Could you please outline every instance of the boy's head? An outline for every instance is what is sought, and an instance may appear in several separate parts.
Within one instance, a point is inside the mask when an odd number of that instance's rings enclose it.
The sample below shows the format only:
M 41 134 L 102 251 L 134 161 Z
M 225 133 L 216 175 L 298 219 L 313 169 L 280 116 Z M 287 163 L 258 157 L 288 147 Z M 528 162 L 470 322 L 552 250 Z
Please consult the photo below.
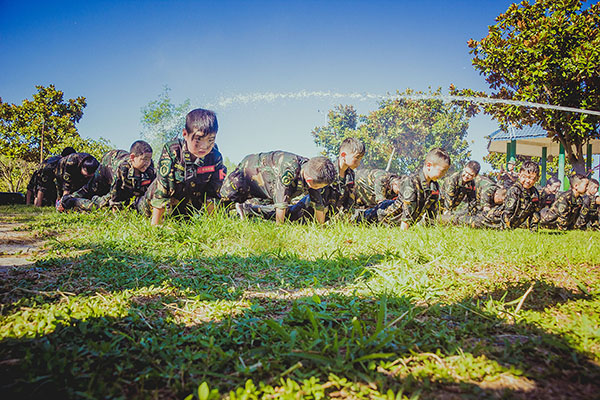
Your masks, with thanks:
M 425 160 L 423 170 L 425 176 L 427 180 L 436 181 L 444 177 L 450 166 L 450 157 L 446 151 L 440 148 L 434 148 L 425 156 Z
M 347 138 L 341 143 L 339 153 L 340 157 L 343 161 L 349 168 L 354 169 L 358 168 L 366 150 L 363 142 L 353 137 L 349 137 L 351 138 Z
M 328 157 L 319 156 L 309 159 L 303 166 L 303 177 L 310 188 L 317 190 L 329 185 L 335 180 L 337 173 L 335 166 Z
M 151 146 L 146 142 L 142 140 L 138 140 L 133 143 L 130 148 L 130 162 L 132 167 L 137 170 L 141 172 L 145 172 L 147 168 L 151 165 L 153 151 Z
M 499 188 L 495 191 L 494 196 L 494 203 L 498 205 L 501 204 L 503 204 L 506 197 L 507 189 L 505 188 Z
M 548 179 L 548 180 L 545 188 L 547 193 L 555 194 L 559 191 L 561 183 L 559 179 L 555 177 L 552 177 Z
M 214 146 L 218 127 L 217 115 L 212 111 L 199 108 L 189 112 L 186 117 L 186 124 L 183 133 L 183 137 L 186 142 L 188 150 L 191 154 L 197 157 L 202 158 L 211 152 Z
M 61 155 L 63 157 L 65 157 L 76 152 L 74 148 L 69 146 L 67 146 L 62 150 Z
M 578 173 L 573 175 L 570 178 L 570 185 L 573 192 L 576 196 L 578 196 L 586 193 L 589 180 L 583 175 Z
M 94 156 L 89 156 L 84 159 L 81 163 L 81 171 L 82 175 L 86 177 L 90 177 L 93 176 L 97 169 L 99 165 L 99 163 L 96 158 L 92 157 Z
M 593 178 L 589 180 L 587 192 L 588 195 L 595 195 L 598 193 L 599 185 L 599 181 Z
M 389 186 L 393 192 L 397 195 L 399 194 L 401 187 L 402 182 L 402 178 L 399 176 L 394 174 L 390 176 L 389 182 Z
M 511 157 L 507 163 L 507 167 L 508 171 L 513 172 L 516 164 L 516 159 L 513 157 Z
M 463 183 L 466 183 L 473 180 L 479 173 L 480 169 L 480 164 L 476 161 L 472 160 L 467 163 L 463 169 L 461 176 Z
M 520 184 L 526 189 L 530 189 L 535 183 L 538 179 L 539 175 L 539 165 L 532 161 L 528 160 L 522 164 L 519 172 L 518 177 Z

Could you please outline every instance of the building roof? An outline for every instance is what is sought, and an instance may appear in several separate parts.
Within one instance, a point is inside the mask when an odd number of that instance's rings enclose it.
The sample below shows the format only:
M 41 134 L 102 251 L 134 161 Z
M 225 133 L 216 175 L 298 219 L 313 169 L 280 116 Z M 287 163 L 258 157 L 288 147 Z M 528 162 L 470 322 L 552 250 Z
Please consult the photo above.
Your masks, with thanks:
M 495 131 L 488 136 L 489 140 L 494 141 L 500 140 L 505 141 L 525 139 L 536 138 L 546 138 L 548 135 L 546 131 L 539 125 L 535 125 L 531 126 L 525 126 L 522 128 L 509 128 L 507 132 L 500 129 Z

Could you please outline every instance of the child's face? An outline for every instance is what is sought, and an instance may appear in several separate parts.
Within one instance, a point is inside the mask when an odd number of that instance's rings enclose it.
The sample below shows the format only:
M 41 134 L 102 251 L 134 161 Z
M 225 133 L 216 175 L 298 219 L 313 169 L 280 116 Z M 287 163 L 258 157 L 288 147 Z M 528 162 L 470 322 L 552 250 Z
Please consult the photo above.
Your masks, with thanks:
M 538 174 L 534 172 L 526 172 L 525 170 L 521 170 L 523 171 L 520 171 L 518 177 L 519 177 L 519 181 L 524 188 L 527 189 L 531 188 L 534 185 L 538 178 Z
M 87 169 L 81 168 L 81 173 L 84 177 L 89 178 L 93 176 L 95 174 L 93 173 L 88 173 Z
M 599 186 L 597 184 L 590 182 L 588 184 L 587 194 L 592 195 L 596 195 L 598 191 Z
M 429 162 L 426 162 L 424 171 L 426 176 L 429 180 L 436 181 L 444 177 L 449 168 L 449 164 L 437 164 Z
M 580 195 L 585 194 L 587 190 L 588 184 L 588 179 L 583 179 L 577 183 L 573 186 L 574 191 Z
M 134 156 L 136 155 L 130 154 L 130 156 L 131 164 L 134 169 L 139 171 L 141 172 L 145 172 L 150 165 L 152 161 L 152 154 L 153 153 L 149 152 L 148 153 L 144 153 L 140 155 Z
M 465 183 L 472 181 L 477 175 L 471 168 L 465 167 L 462 172 L 461 177 L 461 178 L 464 184 Z
M 352 169 L 357 169 L 360 164 L 364 155 L 365 154 L 352 153 L 348 153 L 342 152 L 341 156 L 347 166 Z
M 190 153 L 197 157 L 202 158 L 209 154 L 212 150 L 215 144 L 216 137 L 215 133 L 208 134 L 204 134 L 199 131 L 194 131 L 193 133 L 189 133 L 184 128 L 183 133 L 183 137 L 186 142 L 188 150 Z
M 553 184 L 548 187 L 548 192 L 552 194 L 556 194 L 559 190 L 561 183 L 559 182 L 554 182 Z

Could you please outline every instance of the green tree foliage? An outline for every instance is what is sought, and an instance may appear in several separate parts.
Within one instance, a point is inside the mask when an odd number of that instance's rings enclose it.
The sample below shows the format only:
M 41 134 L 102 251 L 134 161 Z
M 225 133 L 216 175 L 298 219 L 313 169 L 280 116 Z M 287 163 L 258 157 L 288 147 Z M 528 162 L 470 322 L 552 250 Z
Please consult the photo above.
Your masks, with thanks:
M 142 137 L 151 144 L 154 152 L 154 157 L 157 161 L 164 143 L 180 135 L 185 126 L 185 116 L 190 111 L 191 103 L 189 99 L 178 105 L 174 104 L 169 96 L 170 88 L 165 86 L 157 99 L 151 101 L 141 109 Z
M 526 1 L 519 4 L 512 4 L 507 11 L 496 18 L 496 24 L 489 27 L 488 36 L 478 41 L 472 40 L 468 42 L 474 67 L 484 76 L 491 89 L 495 91 L 489 98 L 516 100 L 594 110 L 600 110 L 600 3 L 592 4 L 586 7 L 585 2 L 577 0 L 539 0 L 533 4 Z M 584 152 L 585 145 L 589 139 L 600 137 L 600 117 L 594 115 L 502 104 L 484 106 L 483 110 L 497 120 L 503 127 L 539 124 L 557 141 L 563 144 L 569 161 L 578 172 L 585 171 Z M 468 89 L 458 90 L 451 87 L 452 94 L 487 96 L 486 94 Z M 479 112 L 481 108 L 469 104 L 470 112 Z
M 28 161 L 38 161 L 52 154 L 59 153 L 67 142 L 74 143 L 80 138 L 75 125 L 82 117 L 86 102 L 85 98 L 81 96 L 75 99 L 64 100 L 64 95 L 62 91 L 56 89 L 54 85 L 47 86 L 35 86 L 38 92 L 33 95 L 33 100 L 24 100 L 21 105 L 5 103 L 0 100 L 0 152 L 8 157 L 22 159 Z
M 34 171 L 37 164 L 34 162 L 29 162 L 22 159 L 9 157 L 4 155 L 0 155 L 0 191 L 16 192 L 23 191 L 26 187 L 31 176 Z
M 367 150 L 362 164 L 369 167 L 386 168 L 388 161 L 392 159 L 390 170 L 402 173 L 408 173 L 414 171 L 422 164 L 424 156 L 431 148 L 442 147 L 449 152 L 455 165 L 460 165 L 466 161 L 470 155 L 465 137 L 467 132 L 468 124 L 465 111 L 459 106 L 436 99 L 405 99 L 402 95 L 441 95 L 441 89 L 428 93 L 416 92 L 409 89 L 402 93 L 398 93 L 398 97 L 380 102 L 378 109 L 365 116 L 357 114 L 353 106 L 339 106 L 328 113 L 328 125 L 314 129 L 312 133 L 316 144 L 325 148 L 324 154 L 332 157 L 338 154 L 340 144 L 345 138 L 353 136 L 359 138 L 365 143 Z

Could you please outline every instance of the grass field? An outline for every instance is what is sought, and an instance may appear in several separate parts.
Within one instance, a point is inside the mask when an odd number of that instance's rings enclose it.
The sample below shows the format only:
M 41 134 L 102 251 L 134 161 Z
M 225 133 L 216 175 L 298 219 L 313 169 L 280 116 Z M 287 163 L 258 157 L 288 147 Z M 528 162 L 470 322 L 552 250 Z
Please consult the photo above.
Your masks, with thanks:
M 56 214 L 49 209 L 37 210 L 25 207 L 0 207 L 0 219 L 47 240 L 47 250 L 37 255 L 35 266 L 10 268 L 2 271 L 0 331 L 0 383 L 2 398 L 232 398 L 365 398 L 388 399 L 413 398 L 598 398 L 600 391 L 600 238 L 599 232 L 491 231 L 452 227 L 417 227 L 406 233 L 389 227 L 357 226 L 341 222 L 324 227 L 295 224 L 279 226 L 263 221 L 243 221 L 223 215 L 197 215 L 186 221 L 168 220 L 164 227 L 150 227 L 148 221 L 131 213 Z

